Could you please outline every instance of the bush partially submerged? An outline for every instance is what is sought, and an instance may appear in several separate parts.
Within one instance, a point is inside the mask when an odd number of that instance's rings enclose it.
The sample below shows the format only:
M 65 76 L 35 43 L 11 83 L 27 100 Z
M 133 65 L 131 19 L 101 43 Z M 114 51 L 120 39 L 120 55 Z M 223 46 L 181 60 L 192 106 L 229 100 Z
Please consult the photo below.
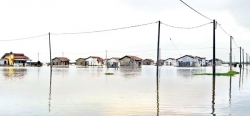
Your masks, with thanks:
M 235 71 L 230 71 L 226 73 L 215 73 L 216 76 L 234 76 L 235 74 L 239 74 L 239 72 Z M 214 75 L 211 73 L 201 73 L 199 74 L 193 74 L 196 75 Z

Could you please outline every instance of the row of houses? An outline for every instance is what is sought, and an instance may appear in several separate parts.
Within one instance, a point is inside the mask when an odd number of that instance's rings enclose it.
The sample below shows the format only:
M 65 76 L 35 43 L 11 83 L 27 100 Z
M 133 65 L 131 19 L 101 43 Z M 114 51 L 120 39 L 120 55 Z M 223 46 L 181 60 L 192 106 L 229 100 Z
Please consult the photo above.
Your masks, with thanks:
M 151 65 L 157 64 L 151 59 L 143 59 L 139 57 L 130 55 L 126 55 L 120 58 L 118 57 L 113 57 L 108 59 L 104 59 L 98 56 L 90 56 L 86 58 L 78 58 L 76 61 L 76 65 L 85 66 L 100 66 L 105 65 L 109 67 L 131 66 Z M 170 58 L 163 60 L 164 59 L 159 60 L 159 65 L 166 65 L 180 67 L 194 67 L 207 66 L 212 65 L 212 59 L 207 61 L 205 57 L 194 56 L 190 55 L 185 55 L 176 59 L 174 58 Z M 15 53 L 9 52 L 11 53 L 6 53 L 1 57 L 0 61 L 0 65 L 17 66 L 25 66 L 29 63 L 31 66 L 31 62 L 26 62 L 31 59 L 28 57 L 21 53 Z M 56 57 L 52 59 L 52 65 L 68 65 L 70 64 L 70 60 L 66 57 Z M 222 64 L 222 60 L 218 59 L 216 59 L 216 65 L 220 65 Z

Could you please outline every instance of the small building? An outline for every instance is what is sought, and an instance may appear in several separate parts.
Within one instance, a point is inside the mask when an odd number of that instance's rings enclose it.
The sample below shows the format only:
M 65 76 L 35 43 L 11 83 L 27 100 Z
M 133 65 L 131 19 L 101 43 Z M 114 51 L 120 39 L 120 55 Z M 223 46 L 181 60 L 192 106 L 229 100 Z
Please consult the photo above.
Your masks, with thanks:
M 176 59 L 177 61 L 177 65 L 175 66 L 182 67 L 194 67 L 205 66 L 206 64 L 206 59 L 203 57 L 189 55 L 185 55 L 177 59 Z
M 138 67 L 136 66 L 140 67 L 142 64 L 142 59 L 136 56 L 127 55 L 119 59 L 120 63 L 120 66 L 133 66 Z
M 6 53 L 0 58 L 3 59 L 7 59 L 8 62 L 6 62 L 8 65 L 13 66 L 25 66 L 27 62 L 29 59 L 29 58 L 22 53 L 15 53 L 9 52 L 11 53 Z
M 113 57 L 109 59 L 107 59 L 107 64 L 106 65 L 110 68 L 116 68 L 120 67 L 120 63 L 119 59 L 121 59 L 117 57 Z
M 215 58 L 215 62 L 216 66 L 221 66 L 223 61 L 221 59 Z M 212 59 L 208 61 L 208 65 L 211 65 L 211 67 L 213 63 L 213 59 Z
M 166 60 L 160 59 L 159 60 L 159 66 L 163 66 L 165 61 Z M 156 62 L 156 67 L 157 65 L 157 60 Z
M 165 60 L 165 65 L 172 66 L 176 66 L 176 59 L 174 58 L 169 58 Z
M 102 66 L 103 64 L 103 59 L 101 57 L 97 56 L 90 56 L 84 60 L 87 62 L 85 62 L 86 64 L 84 65 L 89 66 Z
M 144 59 L 143 61 L 143 65 L 153 65 L 154 64 L 154 60 L 150 59 Z
M 85 58 L 78 58 L 76 61 L 76 65 L 86 66 L 86 62 Z
M 69 61 L 70 61 L 68 58 L 64 57 L 56 57 L 52 59 L 52 65 L 63 65 L 61 66 L 65 65 L 69 65 Z
M 0 66 L 7 66 L 8 64 L 8 59 L 4 58 L 2 59 L 0 59 Z

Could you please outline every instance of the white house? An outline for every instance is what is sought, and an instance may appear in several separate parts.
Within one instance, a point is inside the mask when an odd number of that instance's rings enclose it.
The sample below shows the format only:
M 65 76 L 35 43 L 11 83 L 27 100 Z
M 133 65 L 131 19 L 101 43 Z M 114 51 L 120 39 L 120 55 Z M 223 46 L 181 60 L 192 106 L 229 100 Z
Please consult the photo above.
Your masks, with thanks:
M 89 56 L 89 57 L 85 59 L 85 62 L 87 66 L 99 66 L 103 65 L 103 59 L 101 57 L 95 56 Z
M 176 66 L 176 59 L 174 58 L 169 58 L 165 60 L 164 65 L 175 66 Z
M 182 67 L 195 67 L 204 66 L 206 65 L 206 61 L 205 57 L 201 57 L 189 55 L 186 55 L 181 57 L 175 60 L 177 60 L 177 65 L 175 66 Z
M 8 65 L 8 59 L 2 58 L 4 59 L 0 59 L 0 66 L 4 66 Z
M 113 58 L 107 59 L 107 66 L 110 67 L 117 67 L 118 66 L 119 68 L 120 64 L 120 63 L 119 59 L 121 58 L 115 57 L 111 57 Z

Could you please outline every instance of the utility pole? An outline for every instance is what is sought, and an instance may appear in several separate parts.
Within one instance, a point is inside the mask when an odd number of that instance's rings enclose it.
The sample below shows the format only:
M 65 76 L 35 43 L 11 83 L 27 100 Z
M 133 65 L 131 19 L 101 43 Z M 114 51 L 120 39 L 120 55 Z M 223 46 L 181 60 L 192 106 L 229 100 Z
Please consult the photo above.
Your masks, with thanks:
M 232 36 L 230 36 L 230 71 L 232 71 Z
M 157 67 L 156 71 L 157 81 L 157 85 L 158 83 L 158 78 L 159 74 L 158 76 L 159 70 L 159 53 L 160 39 L 160 23 L 162 22 L 158 21 L 158 36 L 157 49 L 157 65 L 156 63 Z
M 50 70 L 52 73 L 52 65 L 51 52 L 51 46 L 50 35 L 50 31 L 49 33 L 49 44 L 50 56 Z
M 216 46 L 215 41 L 215 32 L 216 26 L 216 22 L 217 21 L 213 20 L 213 65 L 212 63 L 213 67 L 213 77 L 215 78 L 216 67 L 215 69 L 216 66 L 215 59 L 215 44 Z
M 242 62 L 243 66 L 243 70 L 244 68 L 244 49 L 242 49 L 242 53 L 243 57 L 242 55 L 243 60 L 243 64 Z
M 239 67 L 241 68 L 242 67 L 241 62 L 241 46 L 240 49 L 240 63 Z

